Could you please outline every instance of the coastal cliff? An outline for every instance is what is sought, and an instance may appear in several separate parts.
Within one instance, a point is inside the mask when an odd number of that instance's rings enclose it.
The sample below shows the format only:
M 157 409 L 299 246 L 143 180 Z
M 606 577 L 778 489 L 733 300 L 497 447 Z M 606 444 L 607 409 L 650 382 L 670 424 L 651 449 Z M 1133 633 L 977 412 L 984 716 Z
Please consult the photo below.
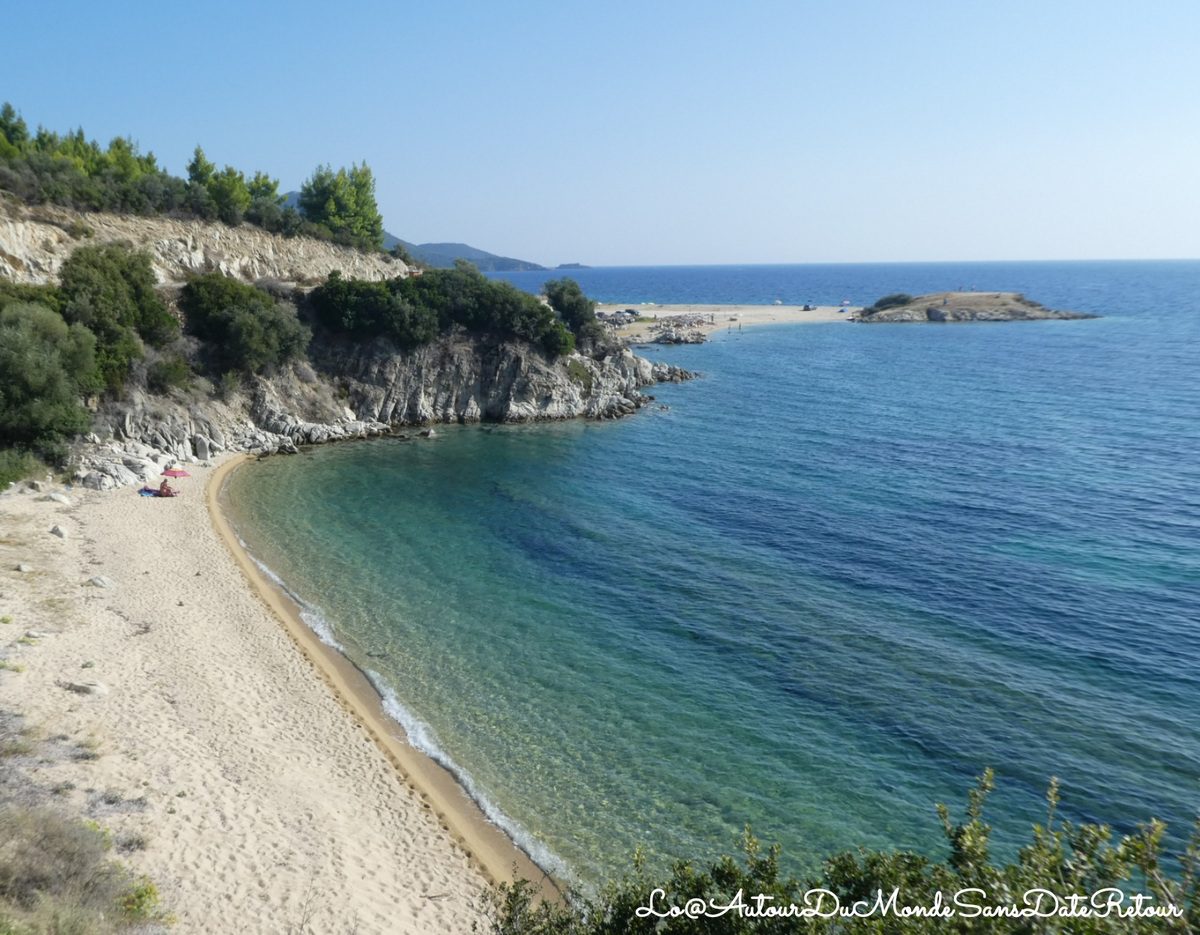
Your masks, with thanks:
M 34 286 L 55 283 L 68 257 L 81 246 L 123 242 L 146 253 L 155 279 L 176 320 L 184 319 L 184 335 L 170 350 L 158 349 L 133 367 L 121 392 L 92 403 L 91 430 L 70 447 L 75 481 L 96 489 L 147 482 L 172 462 L 203 462 L 219 452 L 288 453 L 302 445 L 391 434 L 405 426 L 488 421 L 509 423 L 576 418 L 615 418 L 630 414 L 650 400 L 640 390 L 657 382 L 686 380 L 692 373 L 642 359 L 622 347 L 591 354 L 549 352 L 525 339 L 453 326 L 429 342 L 403 350 L 387 338 L 364 340 L 322 331 L 299 358 L 227 382 L 204 364 L 208 351 L 188 333 L 180 286 L 212 272 L 265 289 L 287 316 L 310 312 L 309 291 L 335 271 L 360 282 L 399 281 L 412 273 L 400 260 L 303 237 L 283 237 L 248 225 L 232 226 L 195 220 L 88 213 L 0 201 L 0 278 Z M 149 392 L 149 368 L 170 359 L 186 361 L 191 375 L 158 393 Z
M 39 284 L 56 281 L 63 264 L 75 248 L 88 244 L 126 243 L 149 254 L 153 271 L 161 286 L 179 285 L 191 275 L 217 272 L 249 282 L 266 279 L 305 285 L 321 282 L 332 270 L 357 279 L 380 280 L 409 274 L 408 265 L 383 253 L 369 253 L 307 237 L 284 237 L 247 224 L 232 227 L 221 223 L 192 219 L 100 213 L 85 213 L 49 205 L 24 205 L 0 195 L 0 276 L 18 283 Z
M 932 322 L 939 323 L 1090 319 L 1097 316 L 1083 313 L 1050 309 L 1018 293 L 941 292 L 914 297 L 898 294 L 886 297 L 872 306 L 863 309 L 851 320 L 860 323 Z
M 325 349 L 315 368 L 305 362 L 255 380 L 227 399 L 179 391 L 162 397 L 135 390 L 125 399 L 108 403 L 96 413 L 92 432 L 75 447 L 75 481 L 94 490 L 155 481 L 166 464 L 203 462 L 226 450 L 260 455 L 297 452 L 297 446 L 399 434 L 404 426 L 421 426 L 423 435 L 433 434 L 430 425 L 487 421 L 513 423 L 577 418 L 616 418 L 633 413 L 652 399 L 639 390 L 658 382 L 678 382 L 695 376 L 679 367 L 646 361 L 623 349 L 598 360 L 576 354 L 552 362 L 523 342 L 497 342 L 460 335 L 402 354 L 382 343 L 362 348 L 347 344 Z
M 652 363 L 623 348 L 598 359 L 578 354 L 552 361 L 524 342 L 472 339 L 463 336 L 449 338 L 397 355 L 378 345 L 361 346 L 347 343 L 323 351 L 317 362 L 324 372 L 338 375 L 357 413 L 378 421 L 395 424 L 422 424 L 430 422 L 522 422 L 580 417 L 613 418 L 631 413 L 648 399 L 638 390 L 658 382 L 678 382 L 693 376 L 686 371 L 661 363 Z

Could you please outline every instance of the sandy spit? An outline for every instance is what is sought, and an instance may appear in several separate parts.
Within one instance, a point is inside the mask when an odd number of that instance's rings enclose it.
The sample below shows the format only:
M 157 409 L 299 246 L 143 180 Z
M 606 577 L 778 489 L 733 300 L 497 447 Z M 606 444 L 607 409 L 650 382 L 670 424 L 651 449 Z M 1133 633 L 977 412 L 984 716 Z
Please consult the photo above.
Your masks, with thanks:
M 652 326 L 667 320 L 687 330 L 699 330 L 706 334 L 758 325 L 781 324 L 812 324 L 847 321 L 860 309 L 856 307 L 818 306 L 806 309 L 802 306 L 770 305 L 656 304 L 626 305 L 619 304 L 611 305 L 599 304 L 596 311 L 608 313 L 631 308 L 647 321 L 640 321 L 619 329 L 618 334 L 634 343 L 650 340 L 653 336 Z
M 178 932 L 469 933 L 489 876 L 510 876 L 517 852 L 490 824 L 481 830 L 473 817 L 409 747 L 407 760 L 393 748 L 398 730 L 371 720 L 368 704 L 344 695 L 355 690 L 324 669 L 316 651 L 297 642 L 268 603 L 248 585 L 245 572 L 210 521 L 205 491 L 215 471 L 196 466 L 177 499 L 140 498 L 130 489 L 105 492 L 71 489 L 69 507 L 25 493 L 0 496 L 0 619 L 0 656 L 24 671 L 0 671 L 0 713 L 18 711 L 46 737 L 98 752 L 98 758 L 48 757 L 29 766 L 31 783 L 54 789 L 67 807 L 95 818 L 119 840 L 139 836 L 145 845 L 121 858 L 156 881 Z M 89 695 L 64 688 L 64 684 L 99 683 Z M 86 584 L 97 574 L 111 580 L 111 588 Z

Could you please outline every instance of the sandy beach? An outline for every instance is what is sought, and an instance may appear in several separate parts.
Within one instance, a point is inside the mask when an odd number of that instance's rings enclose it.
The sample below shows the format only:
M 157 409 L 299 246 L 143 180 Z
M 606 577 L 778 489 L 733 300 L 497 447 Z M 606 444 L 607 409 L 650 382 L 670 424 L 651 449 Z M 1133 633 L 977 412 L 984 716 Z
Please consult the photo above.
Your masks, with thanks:
M 157 883 L 176 932 L 469 933 L 488 878 L 538 872 L 473 806 L 446 774 L 403 742 L 400 728 L 385 720 L 356 671 L 290 619 L 282 596 L 250 587 L 246 568 L 222 540 L 220 519 L 210 522 L 209 501 L 229 461 L 216 469 L 190 466 L 176 499 L 140 498 L 129 488 L 109 492 L 69 489 L 70 505 L 42 500 L 43 492 L 0 496 L 0 626 L 0 715 L 19 713 L 43 741 L 35 755 L 7 762 L 33 789 L 52 790 L 67 811 L 94 819 L 118 840 L 139 842 L 118 857 Z M 108 579 L 109 587 L 87 584 L 95 575 Z
M 634 343 L 652 340 L 654 327 L 668 319 L 690 330 L 698 330 L 706 334 L 729 329 L 769 324 L 784 324 L 825 323 L 848 320 L 859 307 L 817 306 L 807 309 L 802 306 L 776 305 L 742 305 L 680 304 L 668 305 L 646 304 L 639 305 L 599 304 L 596 308 L 598 313 L 610 314 L 630 307 L 643 319 L 620 328 L 618 334 Z

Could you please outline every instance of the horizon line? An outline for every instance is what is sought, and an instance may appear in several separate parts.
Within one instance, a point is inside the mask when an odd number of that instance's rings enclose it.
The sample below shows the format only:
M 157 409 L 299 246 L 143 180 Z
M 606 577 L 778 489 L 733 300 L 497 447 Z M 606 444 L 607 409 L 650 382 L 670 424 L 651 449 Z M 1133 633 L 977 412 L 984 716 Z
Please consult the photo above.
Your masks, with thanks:
M 486 272 L 561 272 L 565 273 L 593 269 L 644 268 L 743 267 L 828 266 L 887 265 L 1017 264 L 1106 263 L 1177 263 L 1200 262 L 1200 256 L 1190 257 L 1113 257 L 1029 259 L 971 259 L 949 260 L 850 260 L 738 262 L 610 263 L 583 264 L 576 266 L 549 265 L 540 270 L 490 270 Z

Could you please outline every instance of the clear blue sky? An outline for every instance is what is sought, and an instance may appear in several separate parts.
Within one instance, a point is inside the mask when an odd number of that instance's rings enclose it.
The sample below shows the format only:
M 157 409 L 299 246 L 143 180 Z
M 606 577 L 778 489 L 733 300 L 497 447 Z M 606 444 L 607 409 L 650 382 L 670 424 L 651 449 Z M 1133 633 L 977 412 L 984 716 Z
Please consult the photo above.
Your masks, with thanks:
M 6 3 L 0 91 L 30 122 L 61 131 L 78 126 L 102 141 L 127 133 L 179 175 L 198 141 L 216 163 L 268 171 L 295 189 L 318 163 L 371 165 L 387 230 L 411 241 L 455 240 L 542 263 L 615 264 L 1200 257 L 1200 2 L 922 0 L 543 2 L 137 3 Z

